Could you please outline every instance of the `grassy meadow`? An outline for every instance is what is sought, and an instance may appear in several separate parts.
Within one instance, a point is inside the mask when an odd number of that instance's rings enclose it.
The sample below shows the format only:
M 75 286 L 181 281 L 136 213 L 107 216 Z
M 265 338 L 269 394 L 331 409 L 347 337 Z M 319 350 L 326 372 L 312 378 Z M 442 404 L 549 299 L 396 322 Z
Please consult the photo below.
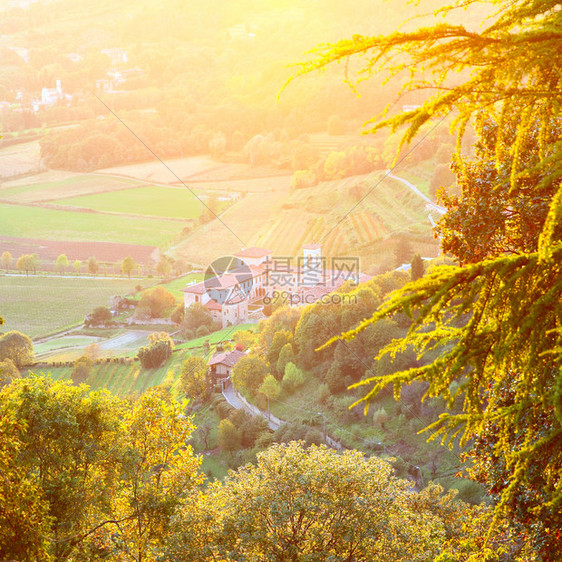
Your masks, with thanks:
M 10 183 L 0 189 L 0 199 L 23 203 L 50 201 L 66 197 L 76 197 L 96 193 L 123 190 L 140 184 L 133 180 L 115 177 L 107 177 L 91 174 L 81 174 L 50 181 L 41 181 L 23 185 L 18 182 L 14 185 Z
M 135 280 L 99 278 L 95 279 L 44 277 L 31 275 L 27 277 L 8 277 L 0 276 L 0 315 L 5 319 L 2 331 L 19 330 L 34 338 L 61 330 L 83 321 L 85 315 L 90 312 L 97 306 L 109 304 L 110 297 L 117 294 L 124 295 L 134 290 Z
M 15 237 L 30 238 L 63 241 L 83 241 L 88 242 L 101 241 L 156 246 L 162 245 L 182 229 L 182 224 L 171 220 L 66 211 L 39 207 L 34 207 L 0 204 L 0 235 Z
M 132 189 L 109 192 L 59 199 L 53 202 L 60 205 L 83 207 L 105 212 L 126 213 L 173 218 L 188 219 L 198 218 L 204 205 L 189 190 L 183 187 L 144 186 Z M 206 197 L 199 195 L 205 201 Z

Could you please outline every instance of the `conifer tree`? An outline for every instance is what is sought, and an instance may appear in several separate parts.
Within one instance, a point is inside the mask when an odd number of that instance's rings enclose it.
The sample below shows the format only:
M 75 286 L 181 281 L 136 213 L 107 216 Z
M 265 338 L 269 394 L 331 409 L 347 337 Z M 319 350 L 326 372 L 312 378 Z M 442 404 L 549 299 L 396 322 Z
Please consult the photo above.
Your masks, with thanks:
M 334 62 L 362 56 L 361 78 L 382 70 L 394 75 L 410 71 L 402 93 L 429 88 L 435 92 L 420 108 L 394 116 L 382 115 L 370 122 L 371 129 L 406 127 L 401 146 L 413 139 L 423 125 L 453 113 L 458 140 L 454 165 L 462 195 L 444 200 L 449 210 L 438 227 L 447 249 L 461 261 L 460 267 L 442 267 L 403 288 L 356 328 L 329 341 L 348 340 L 379 319 L 404 311 L 414 319 L 408 337 L 385 348 L 380 354 L 394 353 L 412 344 L 418 349 L 422 365 L 384 377 L 373 377 L 358 384 L 370 386 L 363 400 L 368 401 L 390 383 L 398 396 L 402 387 L 414 381 L 428 381 L 427 397 L 442 396 L 451 406 L 458 396 L 464 398 L 462 413 L 445 413 L 431 428 L 450 441 L 460 435 L 464 444 L 472 440 L 473 476 L 484 482 L 495 501 L 496 520 L 506 516 L 522 529 L 521 540 L 532 544 L 545 561 L 562 558 L 562 426 L 562 159 L 561 120 L 562 14 L 555 0 L 494 0 L 498 10 L 481 31 L 445 23 L 408 32 L 376 37 L 358 36 L 319 48 L 314 59 L 302 64 L 299 74 L 309 72 Z M 460 143 L 467 128 L 472 126 L 477 136 L 475 157 L 462 157 Z M 476 3 L 468 0 L 441 9 L 444 14 Z M 424 361 L 425 352 L 436 349 L 442 352 L 435 361 Z M 462 81 L 451 75 L 460 71 L 469 78 Z

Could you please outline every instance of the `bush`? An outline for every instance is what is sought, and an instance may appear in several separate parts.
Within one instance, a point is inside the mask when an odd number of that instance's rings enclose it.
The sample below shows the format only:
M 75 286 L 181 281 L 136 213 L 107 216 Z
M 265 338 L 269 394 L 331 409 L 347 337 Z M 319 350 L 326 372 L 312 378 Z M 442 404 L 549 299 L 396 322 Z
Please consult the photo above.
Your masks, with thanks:
M 197 338 L 203 337 L 208 335 L 210 334 L 210 330 L 208 326 L 205 325 L 201 325 L 203 326 L 198 327 L 195 333 Z
M 384 407 L 381 407 L 373 413 L 373 423 L 376 427 L 380 427 L 381 429 L 386 430 L 385 425 L 387 422 L 389 417 Z
M 34 359 L 34 353 L 32 340 L 28 336 L 17 331 L 10 331 L 0 336 L 0 361 L 10 360 L 19 370 L 25 366 L 32 363 Z
M 141 347 L 138 352 L 138 357 L 143 368 L 147 369 L 159 367 L 167 361 L 171 355 L 174 347 L 173 341 L 168 334 L 163 332 L 161 333 L 152 334 L 149 336 L 150 342 L 149 346 Z
M 183 322 L 181 323 L 182 330 L 190 329 L 196 331 L 199 327 L 204 326 L 208 327 L 209 332 L 213 329 L 214 323 L 212 316 L 208 309 L 200 303 L 194 303 L 185 310 Z
M 91 374 L 93 370 L 94 363 L 88 356 L 83 356 L 75 361 L 73 370 L 71 374 L 71 378 L 74 384 L 79 384 L 85 382 Z
M 180 333 L 185 340 L 191 340 L 195 338 L 195 333 L 193 330 L 189 329 L 182 329 Z
M 284 390 L 289 394 L 291 394 L 295 392 L 297 388 L 301 387 L 305 381 L 304 374 L 293 362 L 288 362 L 285 368 L 285 373 L 282 380 L 282 385 Z
M 88 327 L 95 326 L 106 325 L 111 322 L 112 318 L 111 311 L 106 307 L 101 306 L 94 309 L 92 313 L 88 314 L 85 318 L 85 325 Z
M 145 311 L 149 311 L 152 318 L 160 318 L 165 316 L 166 312 L 177 302 L 173 294 L 163 287 L 158 286 L 153 289 L 144 293 L 137 308 L 144 312 Z
M 341 366 L 338 361 L 334 361 L 328 370 L 326 377 L 326 382 L 332 394 L 338 394 L 344 391 L 346 387 L 344 376 L 341 370 Z

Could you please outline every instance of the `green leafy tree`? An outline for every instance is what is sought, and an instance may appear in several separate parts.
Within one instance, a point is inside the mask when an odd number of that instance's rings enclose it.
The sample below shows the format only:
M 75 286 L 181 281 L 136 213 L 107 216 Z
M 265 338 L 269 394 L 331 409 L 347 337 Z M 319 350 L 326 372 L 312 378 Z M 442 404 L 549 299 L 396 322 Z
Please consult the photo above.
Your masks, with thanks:
M 62 275 L 66 270 L 69 265 L 68 257 L 64 254 L 60 254 L 57 258 L 55 266 L 56 271 L 57 271 Z
M 194 505 L 182 508 L 176 520 L 168 546 L 170 558 L 189 561 L 234 560 L 379 560 L 392 561 L 415 560 L 432 561 L 440 552 L 442 542 L 460 527 L 460 517 L 466 508 L 461 502 L 453 502 L 453 493 L 443 497 L 440 489 L 416 503 L 416 494 L 411 494 L 411 483 L 396 478 L 391 464 L 376 457 L 368 458 L 358 451 L 347 451 L 341 454 L 324 447 L 312 446 L 306 449 L 301 443 L 293 442 L 286 445 L 273 444 L 267 451 L 258 454 L 257 461 L 231 473 L 225 481 L 212 483 Z
M 410 242 L 406 237 L 400 237 L 396 244 L 394 248 L 395 266 L 398 267 L 403 264 L 410 262 L 414 254 L 414 251 Z
M 171 356 L 174 346 L 173 340 L 171 338 L 166 332 L 159 332 L 158 333 L 154 333 L 149 336 L 149 345 L 141 347 L 137 354 L 143 368 L 150 369 L 159 367 L 165 363 Z
M 20 508 L 7 515 L 10 525 L 0 525 L 0 547 L 4 553 L 32 548 L 45 553 L 40 560 L 67 559 L 76 544 L 81 543 L 86 533 L 106 519 L 96 510 L 102 508 L 113 492 L 113 486 L 109 485 L 115 474 L 110 459 L 116 460 L 121 440 L 119 436 L 119 417 L 124 411 L 122 403 L 104 393 L 89 394 L 85 387 L 74 387 L 65 382 L 53 382 L 46 378 L 26 377 L 4 388 L 0 393 L 0 402 L 5 422 L 0 427 L 0 450 L 5 449 L 6 443 L 15 442 L 10 458 L 5 460 L 9 474 L 17 470 L 16 488 L 25 493 L 23 506 L 32 503 L 32 510 L 29 514 Z M 19 535 L 20 525 L 23 530 L 29 529 L 28 516 L 34 521 L 41 535 Z M 34 493 L 37 500 L 31 501 L 29 493 Z M 4 542 L 12 535 L 12 544 Z M 17 502 L 13 498 L 8 504 Z
M 16 263 L 16 268 L 21 271 L 25 271 L 27 276 L 34 268 L 33 257 L 27 254 L 28 255 L 23 255 L 19 257 Z
M 34 353 L 32 340 L 28 336 L 16 331 L 10 331 L 0 336 L 0 361 L 10 360 L 19 370 L 32 363 L 34 359 Z
M 4 251 L 1 257 L 1 262 L 2 266 L 6 271 L 6 272 L 10 269 L 13 262 L 13 258 L 10 252 L 8 251 Z
M 264 395 L 270 400 L 276 400 L 281 393 L 281 386 L 277 380 L 273 375 L 269 374 L 264 378 L 262 383 L 259 387 L 258 392 Z
M 230 452 L 231 454 L 236 450 L 240 448 L 241 442 L 241 431 L 228 419 L 224 419 L 220 421 L 218 429 L 218 445 L 221 450 Z
M 88 314 L 85 318 L 85 322 L 86 326 L 96 326 L 105 325 L 112 321 L 112 315 L 110 310 L 106 307 L 101 306 L 95 308 L 92 313 Z
M 163 277 L 168 277 L 172 270 L 172 261 L 168 256 L 163 255 L 160 259 L 157 265 L 157 272 Z
M 202 326 L 207 326 L 208 328 L 212 328 L 214 323 L 212 316 L 208 309 L 200 303 L 194 303 L 185 309 L 184 319 L 182 323 L 182 330 L 196 330 Z
M 272 341 L 267 350 L 266 359 L 267 361 L 275 372 L 277 374 L 276 364 L 279 358 L 279 355 L 283 347 L 288 343 L 292 343 L 293 339 L 293 336 L 291 332 L 287 330 L 280 330 L 274 334 Z M 279 375 L 282 376 L 283 372 L 279 373 Z
M 73 268 L 76 274 L 78 275 L 82 266 L 82 264 L 81 260 L 78 260 L 78 259 L 73 262 Z
M 176 299 L 172 293 L 163 287 L 158 286 L 153 289 L 144 292 L 138 306 L 142 309 L 148 310 L 151 317 L 154 318 L 162 318 L 171 308 L 176 303 Z
M 297 389 L 303 385 L 305 381 L 304 374 L 294 363 L 290 362 L 285 366 L 284 375 L 282 381 L 282 385 L 284 390 L 289 394 L 294 393 Z
M 185 307 L 183 302 L 179 304 L 178 304 L 171 315 L 170 314 L 170 319 L 175 323 L 179 325 L 183 322 L 185 315 Z
M 86 381 L 91 374 L 93 370 L 94 364 L 91 358 L 87 356 L 82 356 L 75 361 L 73 369 L 71 373 L 71 377 L 72 381 L 76 384 L 80 384 Z
M 239 390 L 246 389 L 253 393 L 257 391 L 259 387 L 268 373 L 268 367 L 265 361 L 259 355 L 251 354 L 240 359 L 234 367 L 231 375 L 231 379 L 234 386 Z
M 559 265 L 562 261 L 562 168 L 559 109 L 562 56 L 559 47 L 562 15 L 554 0 L 498 2 L 498 11 L 483 29 L 477 31 L 446 23 L 414 31 L 375 37 L 358 36 L 320 49 L 317 58 L 301 67 L 304 73 L 341 59 L 362 55 L 367 66 L 358 68 L 370 73 L 380 70 L 395 73 L 406 66 L 413 71 L 404 91 L 430 86 L 437 92 L 418 109 L 375 121 L 374 128 L 407 126 L 401 142 L 408 143 L 425 123 L 439 116 L 443 118 L 455 109 L 459 143 L 454 165 L 464 202 L 455 217 L 455 198 L 448 201 L 449 210 L 440 226 L 445 245 L 466 266 L 441 268 L 401 290 L 361 326 L 341 336 L 349 339 L 382 317 L 404 312 L 415 318 L 407 338 L 385 350 L 394 351 L 412 345 L 422 352 L 437 351 L 435 362 L 363 382 L 371 386 L 366 401 L 390 384 L 399 395 L 401 387 L 417 380 L 429 383 L 427 395 L 443 397 L 451 407 L 462 392 L 464 398 L 463 413 L 445 413 L 432 428 L 450 438 L 461 435 L 463 444 L 472 440 L 473 475 L 485 483 L 495 502 L 495 523 L 505 517 L 522 528 L 527 540 L 546 560 L 562 557 L 562 544 L 552 531 L 562 527 L 560 497 L 562 466 L 562 441 L 560 437 L 560 370 L 562 285 Z M 461 155 L 463 133 L 469 126 L 475 130 L 477 151 L 473 162 Z M 462 70 L 466 77 L 451 84 L 447 81 L 452 73 Z M 456 392 L 451 392 L 453 382 L 458 384 Z M 463 7 L 477 3 L 469 0 Z
M 134 260 L 131 256 L 126 256 L 121 263 L 121 270 L 124 275 L 126 275 L 130 278 L 131 274 L 137 266 L 136 262 Z
M 286 373 L 286 367 L 288 363 L 296 363 L 296 357 L 291 344 L 287 343 L 281 348 L 276 365 L 276 369 L 278 373 L 282 376 Z
M 194 429 L 190 419 L 183 415 L 183 407 L 161 390 L 152 389 L 133 404 L 113 397 L 105 391 L 92 393 L 85 385 L 75 386 L 63 381 L 54 382 L 44 377 L 31 376 L 16 381 L 0 391 L 0 468 L 2 475 L 0 479 L 0 558 L 8 560 L 94 560 L 103 558 L 149 560 L 158 552 L 162 552 L 174 512 L 194 491 L 202 479 L 198 469 L 200 462 L 186 443 Z
M 0 360 L 0 387 L 6 384 L 9 384 L 13 380 L 20 377 L 20 372 L 15 365 L 11 359 Z
M 180 374 L 181 390 L 191 399 L 203 401 L 207 396 L 209 391 L 208 387 L 207 376 L 208 367 L 206 361 L 202 358 L 198 356 L 191 356 L 183 363 Z
M 111 499 L 111 513 L 114 524 L 104 526 L 98 535 L 92 535 L 91 543 L 97 545 L 100 540 L 106 544 L 114 544 L 120 558 L 140 561 L 154 559 L 154 554 L 162 551 L 167 541 L 171 521 L 177 508 L 191 496 L 202 482 L 202 476 L 198 471 L 201 460 L 193 454 L 191 446 L 186 444 L 194 429 L 191 418 L 184 416 L 181 404 L 172 400 L 160 391 L 156 389 L 146 393 L 126 412 L 124 420 L 124 461 L 122 465 L 122 476 Z

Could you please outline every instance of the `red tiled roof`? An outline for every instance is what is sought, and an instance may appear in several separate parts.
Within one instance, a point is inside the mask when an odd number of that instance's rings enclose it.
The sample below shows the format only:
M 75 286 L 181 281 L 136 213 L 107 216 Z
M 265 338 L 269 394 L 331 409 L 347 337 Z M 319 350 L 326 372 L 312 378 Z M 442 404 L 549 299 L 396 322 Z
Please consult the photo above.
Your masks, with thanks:
M 233 367 L 240 359 L 246 355 L 244 352 L 237 350 L 233 350 L 229 352 L 216 353 L 208 362 L 208 365 L 215 365 L 222 364 L 228 367 Z
M 256 258 L 263 257 L 267 256 L 271 254 L 271 250 L 266 249 L 257 247 L 252 247 L 243 249 L 235 254 L 235 256 L 240 257 Z
M 210 310 L 215 310 L 220 311 L 222 310 L 222 306 L 214 300 L 212 299 L 203 305 Z
M 184 292 L 198 294 L 203 294 L 207 291 L 206 290 L 204 283 L 201 282 L 196 284 L 188 286 L 181 290 Z

